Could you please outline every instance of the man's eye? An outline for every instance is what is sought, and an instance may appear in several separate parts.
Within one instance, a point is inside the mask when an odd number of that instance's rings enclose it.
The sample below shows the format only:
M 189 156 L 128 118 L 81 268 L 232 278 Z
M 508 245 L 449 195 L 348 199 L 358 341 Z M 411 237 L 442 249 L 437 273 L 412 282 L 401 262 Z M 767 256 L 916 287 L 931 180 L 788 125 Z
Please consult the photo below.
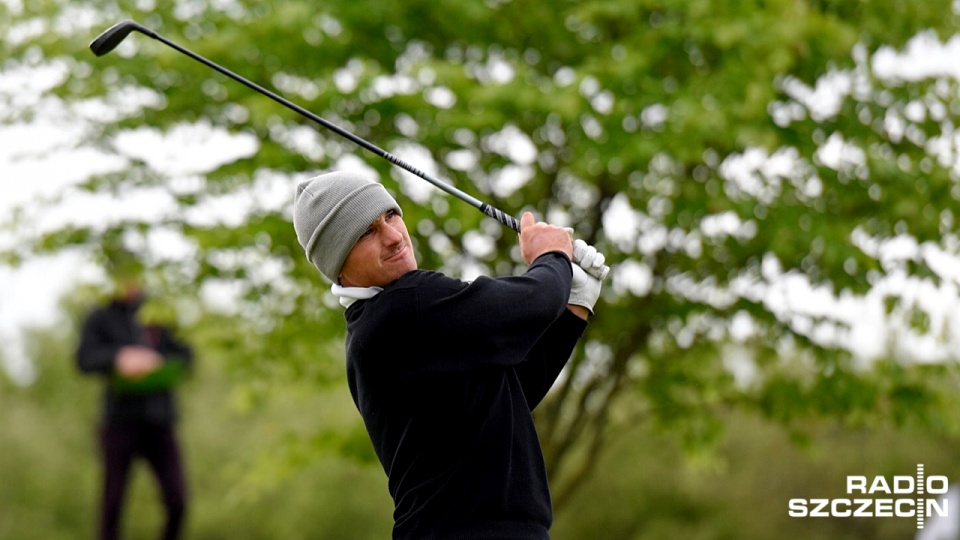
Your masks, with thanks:
M 399 214 L 394 210 L 388 210 L 386 214 L 386 219 L 391 219 Z
M 373 229 L 371 228 L 372 229 L 367 229 L 363 234 L 362 232 L 361 238 L 368 236 L 373 233 Z

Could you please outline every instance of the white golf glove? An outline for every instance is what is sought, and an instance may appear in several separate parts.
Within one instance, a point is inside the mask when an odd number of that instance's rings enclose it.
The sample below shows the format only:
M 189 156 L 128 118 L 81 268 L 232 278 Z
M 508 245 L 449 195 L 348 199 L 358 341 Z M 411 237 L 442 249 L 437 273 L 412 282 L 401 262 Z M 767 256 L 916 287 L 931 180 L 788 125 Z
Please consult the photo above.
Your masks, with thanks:
M 593 247 L 578 239 L 574 241 L 574 255 L 572 264 L 573 276 L 570 297 L 567 304 L 579 305 L 586 308 L 593 314 L 595 304 L 599 297 L 601 286 L 600 281 L 586 272 L 590 270 L 602 267 L 605 261 L 605 256 Z

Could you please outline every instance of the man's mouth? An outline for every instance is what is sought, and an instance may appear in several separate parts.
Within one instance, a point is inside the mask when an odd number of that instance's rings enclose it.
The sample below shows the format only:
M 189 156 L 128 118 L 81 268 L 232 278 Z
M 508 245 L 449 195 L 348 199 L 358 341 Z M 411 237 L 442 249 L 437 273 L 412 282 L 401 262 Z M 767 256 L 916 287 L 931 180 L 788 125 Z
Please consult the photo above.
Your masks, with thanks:
M 405 243 L 401 248 L 396 251 L 397 252 L 391 255 L 384 260 L 387 262 L 394 262 L 399 257 L 404 254 L 407 248 Z

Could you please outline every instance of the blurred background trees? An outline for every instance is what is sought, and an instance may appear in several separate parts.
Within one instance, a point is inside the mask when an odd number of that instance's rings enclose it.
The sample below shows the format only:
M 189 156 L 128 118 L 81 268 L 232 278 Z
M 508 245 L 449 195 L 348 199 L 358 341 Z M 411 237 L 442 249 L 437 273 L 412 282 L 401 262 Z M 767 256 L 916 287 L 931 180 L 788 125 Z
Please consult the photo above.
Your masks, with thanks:
M 558 512 L 558 537 L 579 538 L 592 525 L 587 493 L 624 512 L 608 537 L 753 537 L 747 522 L 726 517 L 720 486 L 692 493 L 676 483 L 737 470 L 744 505 L 770 504 L 771 512 L 785 516 L 786 499 L 762 497 L 764 482 L 800 490 L 779 455 L 810 444 L 851 444 L 852 433 L 883 447 L 902 430 L 930 438 L 902 459 L 924 460 L 957 435 L 955 362 L 960 348 L 957 140 L 954 131 L 960 103 L 952 54 L 958 17 L 948 0 L 863 2 L 672 0 L 401 2 L 200 1 L 25 2 L 0 2 L 4 34 L 0 113 L 6 135 L 48 133 L 9 151 L 3 186 L 51 181 L 43 204 L 27 204 L 5 216 L 0 244 L 10 264 L 41 254 L 78 251 L 97 266 L 118 249 L 134 249 L 148 262 L 147 281 L 176 312 L 209 367 L 191 398 L 268 419 L 275 404 L 302 394 L 314 417 L 281 428 L 237 484 L 279 499 L 318 462 L 342 459 L 379 478 L 358 419 L 343 400 L 342 312 L 298 246 L 289 220 L 295 183 L 325 168 L 348 167 L 378 175 L 402 203 L 421 266 L 467 278 L 523 271 L 513 233 L 425 183 L 310 125 L 306 120 L 144 36 L 132 35 L 114 54 L 96 59 L 85 46 L 100 31 L 125 17 L 136 20 L 510 213 L 531 209 L 555 224 L 568 225 L 606 254 L 614 270 L 584 341 L 537 418 Z M 72 172 L 61 179 L 31 177 L 23 163 L 66 155 Z M 5 390 L 5 399 L 35 399 L 55 369 L 51 358 L 32 387 Z M 636 509 L 610 493 L 629 478 L 646 497 Z M 841 524 L 824 526 L 822 536 L 845 537 Z M 685 532 L 669 534 L 672 514 Z

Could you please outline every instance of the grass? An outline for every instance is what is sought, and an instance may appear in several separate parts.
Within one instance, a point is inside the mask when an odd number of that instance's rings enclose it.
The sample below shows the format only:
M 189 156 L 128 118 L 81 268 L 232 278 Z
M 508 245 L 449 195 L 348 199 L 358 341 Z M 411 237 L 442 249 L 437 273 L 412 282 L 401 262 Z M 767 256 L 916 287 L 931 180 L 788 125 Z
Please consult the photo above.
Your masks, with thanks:
M 270 400 L 246 413 L 239 413 L 230 400 L 235 390 L 223 366 L 199 359 L 195 374 L 179 393 L 181 420 L 178 426 L 188 479 L 188 516 L 184 538 L 210 540 L 225 539 L 368 539 L 389 537 L 392 521 L 392 502 L 386 492 L 386 480 L 380 467 L 365 466 L 331 452 L 315 452 L 292 467 L 282 449 L 306 438 L 314 430 L 358 421 L 345 389 L 311 395 L 296 388 L 270 392 Z M 101 385 L 97 377 L 84 377 L 74 369 L 67 339 L 48 339 L 37 353 L 42 374 L 34 385 L 24 388 L 0 381 L 0 423 L 5 431 L 0 443 L 0 539 L 42 540 L 91 538 L 95 535 L 101 474 L 96 445 Z M 155 539 L 164 517 L 157 487 L 147 465 L 140 460 L 133 469 L 123 521 L 124 539 Z
M 921 461 L 929 473 L 960 479 L 960 467 L 952 456 L 958 442 L 913 429 L 845 429 L 829 424 L 811 428 L 810 446 L 798 447 L 778 425 L 731 412 L 726 419 L 726 439 L 710 460 L 686 460 L 671 437 L 641 424 L 613 432 L 595 474 L 557 516 L 551 533 L 554 540 L 606 539 L 778 540 L 785 537 L 845 540 L 868 538 L 876 540 L 911 539 L 916 532 L 914 521 L 902 518 L 798 519 L 786 515 L 790 497 L 843 497 L 845 475 L 909 475 Z M 368 446 L 344 383 L 322 390 L 308 382 L 266 385 L 258 399 L 250 399 L 250 383 L 238 386 L 221 360 L 200 355 L 194 375 L 180 391 L 182 421 L 179 426 L 189 482 L 189 503 L 185 540 L 312 540 L 361 540 L 390 538 L 392 507 L 381 467 L 342 456 L 336 448 Z M 100 476 L 95 435 L 100 403 L 100 381 L 80 375 L 73 366 L 70 335 L 53 335 L 34 340 L 41 376 L 32 387 L 17 387 L 0 378 L 0 540 L 71 540 L 95 537 Z M 126 540 L 155 539 L 163 519 L 156 485 L 142 462 L 134 471 L 123 526 Z M 312 435 L 330 432 L 348 435 L 346 440 L 330 442 Z

